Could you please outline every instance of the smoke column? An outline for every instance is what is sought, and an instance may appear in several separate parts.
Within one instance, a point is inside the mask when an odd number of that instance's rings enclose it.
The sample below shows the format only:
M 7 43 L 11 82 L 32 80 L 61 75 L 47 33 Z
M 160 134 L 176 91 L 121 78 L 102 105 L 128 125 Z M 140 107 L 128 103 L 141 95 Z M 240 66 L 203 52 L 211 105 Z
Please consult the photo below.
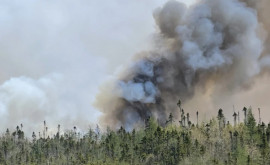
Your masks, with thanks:
M 157 28 L 157 33 L 155 39 L 156 48 L 150 51 L 144 52 L 138 55 L 125 69 L 113 85 L 107 85 L 102 88 L 100 94 L 96 97 L 97 101 L 96 105 L 103 113 L 102 122 L 109 126 L 118 127 L 122 125 L 129 128 L 144 121 L 149 116 L 155 116 L 160 122 L 165 122 L 170 112 L 179 115 L 176 105 L 178 98 L 184 103 L 196 96 L 196 89 L 212 91 L 210 97 L 224 99 L 244 89 L 249 89 L 256 78 L 267 72 L 270 65 L 269 51 L 265 44 L 270 42 L 267 36 L 269 28 L 269 22 L 265 21 L 264 11 L 262 3 L 269 3 L 267 1 L 211 0 L 202 0 L 190 7 L 176 1 L 169 1 L 162 7 L 155 10 L 153 14 Z

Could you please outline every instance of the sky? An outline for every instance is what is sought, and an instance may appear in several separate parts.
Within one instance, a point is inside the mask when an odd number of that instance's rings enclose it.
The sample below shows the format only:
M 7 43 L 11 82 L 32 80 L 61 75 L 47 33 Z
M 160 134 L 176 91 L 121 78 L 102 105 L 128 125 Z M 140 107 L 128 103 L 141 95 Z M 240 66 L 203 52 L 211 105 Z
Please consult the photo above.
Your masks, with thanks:
M 155 9 L 162 6 L 167 0 L 134 0 L 130 1 L 120 0 L 115 1 L 107 0 L 64 0 L 34 0 L 16 1 L 0 0 L 0 7 L 0 107 L 1 133 L 7 128 L 14 129 L 18 125 L 23 124 L 25 131 L 30 132 L 41 128 L 44 120 L 48 123 L 49 130 L 54 131 L 60 123 L 66 130 L 74 126 L 84 129 L 98 122 L 98 118 L 101 113 L 92 105 L 99 90 L 99 86 L 109 79 L 136 53 L 151 47 L 152 36 L 156 29 L 152 14 Z M 190 0 L 185 2 L 191 4 Z

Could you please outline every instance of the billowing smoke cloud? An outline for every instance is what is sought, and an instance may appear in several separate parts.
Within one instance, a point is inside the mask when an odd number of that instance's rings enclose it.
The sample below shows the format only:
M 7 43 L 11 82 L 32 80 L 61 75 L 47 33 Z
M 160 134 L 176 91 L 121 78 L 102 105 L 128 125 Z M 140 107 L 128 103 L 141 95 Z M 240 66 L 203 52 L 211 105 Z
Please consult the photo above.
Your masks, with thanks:
M 41 123 L 40 118 L 37 118 L 37 116 L 46 116 L 46 113 L 54 114 L 55 113 L 48 103 L 51 100 L 55 99 L 55 97 L 49 97 L 52 91 L 56 90 L 54 86 L 54 81 L 59 79 L 57 75 L 54 75 L 35 80 L 25 77 L 21 77 L 13 78 L 7 81 L 0 86 L 0 107 L 1 111 L 0 111 L 2 119 L 2 125 L 8 126 L 5 124 L 12 120 L 15 124 L 23 123 L 27 125 L 33 123 Z M 22 115 L 25 118 L 21 118 Z
M 269 67 L 269 56 L 267 56 L 268 51 L 265 47 L 265 43 L 267 30 L 265 30 L 268 26 L 261 17 L 263 12 L 260 11 L 255 4 L 260 3 L 253 1 L 248 3 L 236 0 L 202 0 L 190 7 L 182 3 L 175 1 L 169 1 L 162 7 L 155 10 L 153 15 L 158 29 L 158 33 L 155 38 L 156 49 L 140 54 L 127 68 L 116 82 L 115 85 L 101 89 L 101 93 L 97 98 L 97 105 L 104 113 L 102 120 L 104 121 L 106 125 L 117 126 L 124 125 L 128 128 L 134 124 L 142 122 L 150 115 L 157 117 L 163 124 L 171 111 L 177 116 L 176 107 L 177 100 L 181 99 L 184 103 L 193 98 L 197 95 L 196 90 L 208 91 L 208 95 L 213 101 L 224 100 L 229 97 L 244 89 L 248 89 L 252 84 L 256 78 L 260 76 L 265 68 Z
M 71 94 L 76 95 L 74 91 L 70 90 L 66 90 L 69 85 L 64 87 L 60 88 L 60 86 L 66 83 L 66 78 L 59 74 L 53 74 L 51 75 L 45 76 L 38 79 L 29 78 L 24 76 L 12 78 L 4 82 L 0 87 L 0 109 L 1 121 L 3 129 L 8 128 L 12 130 L 18 125 L 23 124 L 24 126 L 23 130 L 29 135 L 33 131 L 42 131 L 42 126 L 43 120 L 46 120 L 49 125 L 48 126 L 51 133 L 56 133 L 57 123 L 61 125 L 63 129 L 71 128 L 75 125 L 79 125 L 80 127 L 85 129 L 91 124 L 86 117 L 82 117 L 84 113 L 79 109 L 86 105 L 78 105 Z M 77 108 L 79 110 L 76 112 Z M 76 121 L 81 121 L 81 123 Z

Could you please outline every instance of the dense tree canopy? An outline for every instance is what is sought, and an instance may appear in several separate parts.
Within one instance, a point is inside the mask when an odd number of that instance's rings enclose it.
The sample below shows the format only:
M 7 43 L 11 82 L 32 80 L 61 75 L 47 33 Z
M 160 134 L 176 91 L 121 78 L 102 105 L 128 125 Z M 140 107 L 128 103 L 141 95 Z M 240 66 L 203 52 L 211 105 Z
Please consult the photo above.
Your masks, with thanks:
M 185 164 L 183 165 L 194 164 L 270 164 L 270 152 L 269 148 L 270 138 L 270 124 L 266 125 L 263 122 L 257 125 L 252 112 L 251 108 L 244 110 L 246 116 L 243 122 L 239 122 L 234 126 L 225 122 L 225 118 L 222 108 L 218 110 L 217 117 L 199 124 L 193 124 L 190 120 L 190 115 L 181 109 L 181 119 L 180 123 L 170 114 L 165 126 L 161 126 L 153 117 L 145 121 L 145 127 L 137 128 L 129 132 L 122 127 L 114 131 L 109 128 L 105 132 L 101 132 L 99 128 L 94 129 L 89 129 L 87 134 L 82 135 L 78 132 L 76 127 L 62 134 L 60 132 L 60 125 L 58 125 L 58 132 L 52 137 L 47 136 L 48 129 L 44 120 L 44 129 L 42 133 L 37 134 L 33 131 L 31 140 L 27 139 L 24 134 L 22 125 L 17 127 L 11 133 L 9 129 L 0 138 L 0 164 L 34 164 L 66 164 L 86 164 L 90 165 L 105 164 L 111 165 L 126 164 L 161 164 L 168 165 Z

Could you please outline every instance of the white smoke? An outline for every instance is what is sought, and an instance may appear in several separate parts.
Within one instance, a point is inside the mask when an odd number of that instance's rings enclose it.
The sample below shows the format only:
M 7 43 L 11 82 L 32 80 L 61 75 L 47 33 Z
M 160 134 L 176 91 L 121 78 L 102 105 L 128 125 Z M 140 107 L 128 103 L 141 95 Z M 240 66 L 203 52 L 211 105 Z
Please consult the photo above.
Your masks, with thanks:
M 118 123 L 131 125 L 150 114 L 166 117 L 169 112 L 174 110 L 177 99 L 182 98 L 187 101 L 193 97 L 200 100 L 194 104 L 204 102 L 199 99 L 196 89 L 206 90 L 208 103 L 216 109 L 222 99 L 234 94 L 248 85 L 252 85 L 253 81 L 262 74 L 262 69 L 269 68 L 269 54 L 263 41 L 270 40 L 262 29 L 268 26 L 263 22 L 267 19 L 260 18 L 262 12 L 253 6 L 236 0 L 203 0 L 194 5 L 189 7 L 177 1 L 170 1 L 155 11 L 153 20 L 151 14 L 154 8 L 168 0 L 159 0 L 119 2 L 92 0 L 43 1 L 39 0 L 13 1 L 5 0 L 0 2 L 0 100 L 0 120 L 4 122 L 1 126 L 2 133 L 7 127 L 13 129 L 22 122 L 29 135 L 33 131 L 38 131 L 44 119 L 49 125 L 49 129 L 55 127 L 60 124 L 66 128 L 71 128 L 75 125 L 79 128 L 87 128 L 90 123 L 98 122 L 97 117 L 101 114 L 91 104 L 94 100 L 100 83 L 107 79 L 107 76 L 117 69 L 118 65 L 127 62 L 134 53 L 150 47 L 149 38 L 155 21 L 158 32 L 154 35 L 157 48 L 143 57 L 138 57 L 136 61 L 132 63 L 110 90 L 110 86 L 101 89 L 104 93 L 97 97 L 100 110 L 105 113 L 106 125 Z M 265 55 L 261 57 L 263 50 Z M 258 20 L 257 12 L 260 16 Z
M 22 77 L 12 78 L 4 83 L 0 87 L 0 92 L 1 126 L 4 128 L 14 128 L 18 125 L 22 124 L 30 126 L 25 128 L 29 134 L 29 132 L 33 131 L 33 123 L 41 124 L 42 120 L 45 119 L 48 115 L 52 115 L 57 116 L 57 112 L 55 108 L 52 104 L 53 101 L 56 97 L 53 91 L 57 90 L 56 87 L 55 81 L 59 81 L 59 76 L 55 75 L 51 75 L 53 76 L 49 76 L 35 80 L 27 77 Z M 43 116 L 44 118 L 39 118 L 39 116 Z
M 0 2 L 0 84 L 1 88 L 0 95 L 0 117 L 1 123 L 0 132 L 4 132 L 8 128 L 12 131 L 18 125 L 23 124 L 27 135 L 31 136 L 32 131 L 42 131 L 43 121 L 46 120 L 50 130 L 56 128 L 59 123 L 63 129 L 69 129 L 75 126 L 84 130 L 88 129 L 89 125 L 98 123 L 98 117 L 100 113 L 92 104 L 94 100 L 100 84 L 118 67 L 119 63 L 124 63 L 134 53 L 147 45 L 142 41 L 146 41 L 149 34 L 152 30 L 151 8 L 159 4 L 161 1 L 136 2 L 124 3 L 95 0 L 80 0 L 76 1 L 70 0 L 49 1 L 37 0 L 14 1 L 4 0 Z M 141 21 L 147 22 L 143 28 L 141 25 Z
M 155 103 L 155 97 L 157 96 L 158 92 L 156 88 L 152 82 L 151 81 L 147 81 L 144 83 L 138 83 L 132 82 L 130 81 L 126 83 L 122 81 L 121 81 L 119 85 L 120 85 L 119 90 L 122 91 L 120 97 L 122 97 L 129 101 L 139 101 L 145 103 Z

